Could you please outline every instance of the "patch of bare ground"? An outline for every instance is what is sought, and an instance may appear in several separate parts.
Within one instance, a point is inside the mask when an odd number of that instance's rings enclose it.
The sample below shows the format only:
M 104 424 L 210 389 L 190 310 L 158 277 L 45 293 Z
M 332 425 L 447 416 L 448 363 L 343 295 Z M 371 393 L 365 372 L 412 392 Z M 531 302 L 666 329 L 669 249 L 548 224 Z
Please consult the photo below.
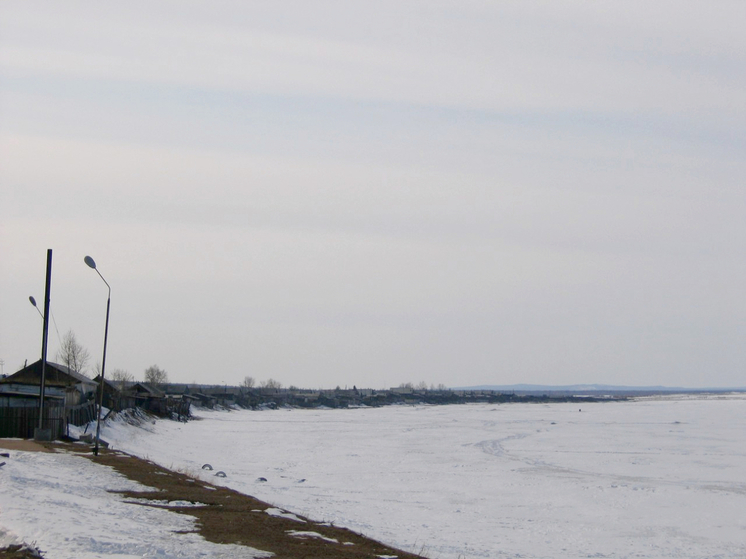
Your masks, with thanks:
M 50 450 L 44 447 L 43 443 L 39 443 L 32 440 L 24 439 L 0 439 L 0 449 L 36 452 L 50 452 Z
M 227 488 L 213 485 L 161 467 L 154 463 L 121 452 L 102 449 L 97 457 L 90 454 L 84 454 L 94 462 L 107 465 L 129 478 L 153 489 L 145 492 L 117 492 L 138 506 L 153 506 L 196 517 L 196 531 L 207 540 L 215 543 L 243 545 L 273 553 L 278 559 L 346 559 L 388 557 L 396 556 L 400 559 L 415 559 L 422 556 L 397 550 L 347 529 L 313 521 L 298 515 L 277 516 L 275 507 L 252 497 Z M 80 452 L 82 446 L 54 444 L 49 446 Z

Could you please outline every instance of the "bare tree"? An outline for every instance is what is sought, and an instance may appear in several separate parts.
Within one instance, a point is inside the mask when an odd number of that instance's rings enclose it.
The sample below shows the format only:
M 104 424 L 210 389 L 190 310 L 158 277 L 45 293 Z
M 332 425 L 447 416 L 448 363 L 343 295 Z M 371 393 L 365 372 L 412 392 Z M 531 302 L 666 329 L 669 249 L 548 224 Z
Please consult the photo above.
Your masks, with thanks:
M 126 388 L 126 384 L 134 381 L 134 376 L 127 371 L 122 369 L 115 369 L 110 376 L 111 381 L 120 383 L 120 390 L 124 390 Z
M 282 383 L 276 380 L 270 378 L 270 379 L 266 380 L 261 383 L 261 387 L 269 389 L 278 389 L 282 388 Z
M 153 365 L 145 370 L 145 374 L 144 376 L 145 382 L 155 387 L 160 387 L 163 385 L 168 383 L 168 375 L 166 371 L 160 368 L 156 365 Z
M 421 382 L 417 384 L 416 389 L 419 391 L 426 391 L 428 390 L 428 386 L 426 382 L 425 381 L 421 381 Z
M 253 377 L 249 376 L 245 376 L 240 386 L 244 388 L 253 388 L 255 385 L 255 380 Z
M 79 344 L 73 331 L 69 330 L 61 341 L 61 346 L 56 355 L 57 360 L 61 362 L 70 369 L 78 373 L 82 374 L 85 367 L 90 358 L 89 352 L 83 346 Z

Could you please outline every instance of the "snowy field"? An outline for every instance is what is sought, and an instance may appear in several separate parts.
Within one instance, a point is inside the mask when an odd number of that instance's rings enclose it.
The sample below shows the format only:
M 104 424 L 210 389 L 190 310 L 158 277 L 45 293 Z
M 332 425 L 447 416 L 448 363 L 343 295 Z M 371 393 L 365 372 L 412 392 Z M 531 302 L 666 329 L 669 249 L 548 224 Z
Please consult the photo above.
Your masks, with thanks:
M 394 406 L 376 409 L 198 412 L 203 419 L 185 424 L 161 421 L 147 429 L 116 425 L 104 431 L 115 446 L 170 467 L 187 468 L 206 478 L 315 519 L 332 521 L 404 549 L 438 559 L 518 557 L 527 558 L 583 557 L 644 558 L 683 557 L 746 557 L 746 396 L 685 397 L 618 403 L 576 404 L 524 404 L 423 407 Z M 228 474 L 223 480 L 200 468 L 206 462 Z
M 199 412 L 203 420 L 184 423 L 161 421 L 137 427 L 118 421 L 104 427 L 103 434 L 114 446 L 172 468 L 185 469 L 216 484 L 224 484 L 300 514 L 342 525 L 388 543 L 436 559 L 521 557 L 526 558 L 581 558 L 746 557 L 746 394 L 727 397 L 686 397 L 619 403 L 572 405 L 482 405 L 427 407 L 387 407 L 378 409 Z M 20 541 L 38 544 L 50 559 L 109 557 L 253 557 L 255 550 L 206 543 L 196 534 L 173 535 L 172 531 L 190 529 L 191 519 L 174 513 L 129 505 L 105 489 L 138 489 L 136 485 L 107 468 L 72 455 L 14 452 L 0 472 L 0 545 Z M 200 469 L 207 462 L 214 471 Z M 220 469 L 227 478 L 213 476 Z

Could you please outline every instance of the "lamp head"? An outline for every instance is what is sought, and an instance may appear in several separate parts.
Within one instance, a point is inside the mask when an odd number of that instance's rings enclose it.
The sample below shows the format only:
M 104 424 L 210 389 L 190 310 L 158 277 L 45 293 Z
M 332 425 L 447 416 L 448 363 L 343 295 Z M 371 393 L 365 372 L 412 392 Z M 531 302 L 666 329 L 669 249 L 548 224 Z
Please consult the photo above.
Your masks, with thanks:
M 31 304 L 35 307 L 37 307 L 37 304 L 35 298 L 33 296 L 29 296 L 29 300 Z
M 84 261 L 90 268 L 95 269 L 96 269 L 96 264 L 94 260 L 89 256 L 85 256 Z

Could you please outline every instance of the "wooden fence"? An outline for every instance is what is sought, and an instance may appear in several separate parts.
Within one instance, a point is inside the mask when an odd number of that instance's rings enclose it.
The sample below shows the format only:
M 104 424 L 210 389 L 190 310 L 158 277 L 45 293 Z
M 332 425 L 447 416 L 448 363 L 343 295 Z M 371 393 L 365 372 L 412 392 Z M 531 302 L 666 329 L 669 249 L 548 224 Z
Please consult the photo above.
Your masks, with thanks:
M 15 438 L 34 439 L 34 430 L 39 425 L 39 407 L 0 407 L 0 438 Z M 52 439 L 58 439 L 65 434 L 66 426 L 65 409 L 63 405 L 45 405 L 43 427 L 51 430 Z
M 97 404 L 92 400 L 82 404 L 66 408 L 62 403 L 50 405 L 45 403 L 44 414 L 44 428 L 51 430 L 52 439 L 55 440 L 67 435 L 67 425 L 82 426 L 97 419 Z M 34 431 L 38 424 L 39 412 L 38 407 L 12 407 L 0 406 L 0 438 L 19 438 L 30 439 L 34 437 Z M 143 409 L 164 417 L 176 416 L 180 420 L 186 420 L 190 413 L 190 400 L 185 398 L 151 398 L 138 403 Z M 134 397 L 123 397 L 110 403 L 120 404 L 112 409 L 118 409 L 121 404 L 129 404 L 133 408 Z
M 94 401 L 89 401 L 82 404 L 68 408 L 67 413 L 67 420 L 69 424 L 77 426 L 82 426 L 96 419 L 97 419 L 96 411 L 97 407 Z

